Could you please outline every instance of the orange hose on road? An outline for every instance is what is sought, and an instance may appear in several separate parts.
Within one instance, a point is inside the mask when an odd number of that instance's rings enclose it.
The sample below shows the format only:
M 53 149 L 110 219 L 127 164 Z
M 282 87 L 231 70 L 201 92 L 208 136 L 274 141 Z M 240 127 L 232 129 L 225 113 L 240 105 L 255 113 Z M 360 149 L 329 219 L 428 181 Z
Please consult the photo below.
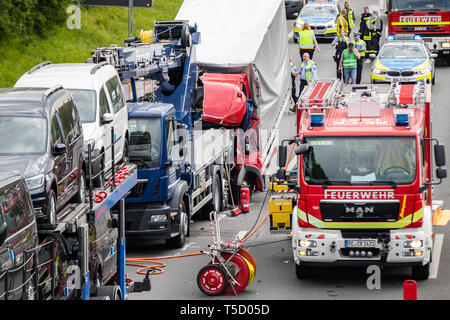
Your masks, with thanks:
M 129 266 L 139 267 L 139 269 L 135 272 L 142 275 L 146 275 L 149 269 L 154 271 L 149 274 L 154 275 L 161 274 L 165 271 L 163 269 L 167 265 L 164 263 L 157 260 L 173 259 L 187 257 L 202 255 L 207 254 L 203 252 L 196 253 L 186 254 L 181 255 L 171 256 L 156 257 L 140 258 L 126 258 L 126 265 Z M 242 243 L 248 240 L 252 235 L 258 231 L 268 217 L 269 215 L 269 211 L 261 222 L 257 226 L 249 235 L 242 239 Z M 148 265 L 149 263 L 154 265 Z
M 166 265 L 166 264 L 157 260 L 173 259 L 178 258 L 194 256 L 206 254 L 203 252 L 199 252 L 197 253 L 185 254 L 181 255 L 171 256 L 156 257 L 142 258 L 126 258 L 126 265 L 131 266 L 140 267 L 136 272 L 139 274 L 146 275 L 148 269 L 156 270 L 150 274 L 154 275 L 161 274 L 165 271 L 163 269 Z M 140 264 L 142 263 L 152 263 L 155 265 Z

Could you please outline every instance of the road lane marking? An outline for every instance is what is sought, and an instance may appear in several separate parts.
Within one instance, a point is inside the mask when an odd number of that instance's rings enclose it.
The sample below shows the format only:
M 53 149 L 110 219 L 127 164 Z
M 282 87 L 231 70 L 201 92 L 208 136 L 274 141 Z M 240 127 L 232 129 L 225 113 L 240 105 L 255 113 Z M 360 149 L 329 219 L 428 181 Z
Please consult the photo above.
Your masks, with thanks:
M 430 272 L 429 279 L 435 279 L 437 278 L 440 259 L 443 242 L 444 235 L 442 234 L 436 234 L 432 254 L 432 261 L 430 265 Z

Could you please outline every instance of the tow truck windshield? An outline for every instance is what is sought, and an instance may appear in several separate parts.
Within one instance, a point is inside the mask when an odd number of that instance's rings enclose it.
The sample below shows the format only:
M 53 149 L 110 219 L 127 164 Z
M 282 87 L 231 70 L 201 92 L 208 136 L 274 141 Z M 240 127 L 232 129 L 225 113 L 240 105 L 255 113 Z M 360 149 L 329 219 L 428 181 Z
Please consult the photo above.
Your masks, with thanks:
M 308 152 L 303 155 L 303 172 L 305 181 L 309 184 L 316 185 L 384 185 L 410 184 L 414 181 L 416 174 L 416 142 L 415 137 L 382 137 L 378 136 L 368 137 L 350 137 L 306 137 L 305 141 L 310 147 Z
M 46 142 L 47 132 L 46 119 L 35 117 L 0 117 L 0 155 L 19 155 L 40 154 L 44 154 L 46 150 Z
M 384 46 L 383 50 L 380 52 L 379 59 L 426 59 L 427 57 L 424 49 L 419 45 L 407 45 L 401 44 L 403 45 L 388 45 Z
M 389 1 L 390 5 L 390 11 L 428 11 L 432 10 L 437 11 L 450 11 L 450 0 L 393 0 Z
M 129 152 L 130 161 L 143 163 L 147 167 L 151 168 L 158 167 L 160 162 L 161 146 L 161 122 L 160 118 L 129 118 L 128 123 L 130 133 Z
M 333 6 L 328 6 L 322 5 L 318 6 L 314 5 L 315 6 L 306 6 L 301 10 L 300 15 L 302 17 L 307 17 L 305 16 L 312 17 L 323 17 L 335 16 L 339 15 L 337 9 Z

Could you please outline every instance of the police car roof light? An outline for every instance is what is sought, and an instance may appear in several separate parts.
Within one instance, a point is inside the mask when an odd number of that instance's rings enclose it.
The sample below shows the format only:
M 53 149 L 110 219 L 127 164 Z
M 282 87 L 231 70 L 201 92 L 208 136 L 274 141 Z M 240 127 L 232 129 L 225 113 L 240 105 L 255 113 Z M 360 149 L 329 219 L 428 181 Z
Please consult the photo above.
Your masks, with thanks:
M 396 126 L 405 126 L 405 127 L 409 126 L 409 121 L 408 114 L 404 113 L 399 113 L 395 115 L 396 119 Z

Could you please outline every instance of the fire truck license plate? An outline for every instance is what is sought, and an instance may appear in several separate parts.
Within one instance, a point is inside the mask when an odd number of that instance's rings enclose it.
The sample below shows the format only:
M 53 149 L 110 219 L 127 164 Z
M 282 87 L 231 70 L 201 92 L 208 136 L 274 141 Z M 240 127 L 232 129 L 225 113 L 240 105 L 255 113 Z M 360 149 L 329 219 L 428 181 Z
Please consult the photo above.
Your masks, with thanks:
M 345 240 L 345 247 L 348 248 L 373 248 L 377 246 L 377 240 Z

